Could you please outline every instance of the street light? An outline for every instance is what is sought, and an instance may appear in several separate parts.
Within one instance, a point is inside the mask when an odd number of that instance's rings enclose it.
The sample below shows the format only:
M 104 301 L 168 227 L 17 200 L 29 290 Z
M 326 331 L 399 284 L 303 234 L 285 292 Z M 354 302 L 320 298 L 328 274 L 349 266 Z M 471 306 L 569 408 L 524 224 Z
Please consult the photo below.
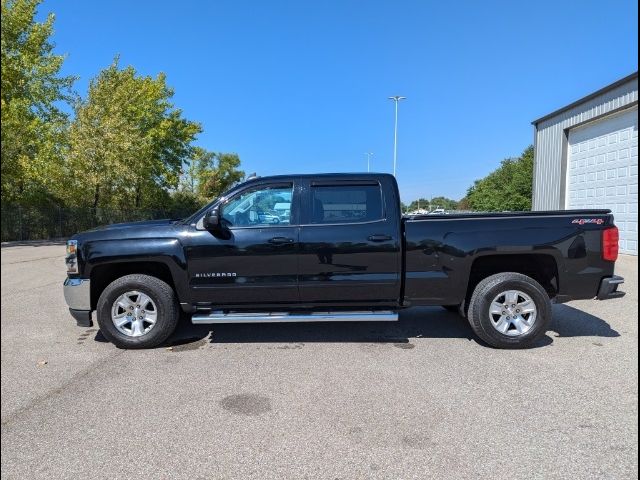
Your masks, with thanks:
M 367 172 L 370 172 L 370 159 L 373 154 L 372 152 L 365 152 L 364 155 L 367 155 Z
M 403 96 L 399 96 L 395 96 L 387 97 L 395 102 L 395 115 L 394 138 L 394 152 L 393 169 L 393 173 L 394 177 L 396 176 L 397 158 L 397 136 L 398 114 L 398 102 L 407 98 Z

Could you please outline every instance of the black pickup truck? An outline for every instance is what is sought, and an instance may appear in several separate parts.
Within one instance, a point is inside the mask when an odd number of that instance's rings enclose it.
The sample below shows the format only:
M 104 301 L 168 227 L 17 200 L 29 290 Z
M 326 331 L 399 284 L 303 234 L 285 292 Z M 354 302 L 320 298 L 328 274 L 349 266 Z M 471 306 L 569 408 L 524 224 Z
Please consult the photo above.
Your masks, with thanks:
M 617 289 L 624 279 L 613 274 L 618 252 L 618 231 L 609 210 L 588 210 L 515 213 L 402 216 L 397 181 L 388 174 L 324 174 L 279 176 L 252 179 L 236 187 L 186 219 L 117 224 L 77 234 L 68 241 L 66 261 L 68 272 L 63 291 L 71 313 L 80 326 L 90 326 L 92 310 L 105 337 L 121 348 L 157 347 L 172 334 L 182 313 L 190 314 L 193 324 L 329 321 L 395 321 L 401 309 L 413 306 L 439 305 L 465 316 L 476 335 L 493 347 L 528 347 L 547 331 L 551 318 L 551 303 L 580 299 L 611 299 L 625 294 Z

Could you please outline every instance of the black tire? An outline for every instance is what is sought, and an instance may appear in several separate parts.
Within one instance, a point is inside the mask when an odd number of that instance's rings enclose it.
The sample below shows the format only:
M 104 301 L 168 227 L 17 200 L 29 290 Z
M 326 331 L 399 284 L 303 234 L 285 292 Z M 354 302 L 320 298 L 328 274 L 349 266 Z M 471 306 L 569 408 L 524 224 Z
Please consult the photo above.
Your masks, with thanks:
M 118 278 L 107 286 L 100 296 L 97 306 L 97 321 L 103 335 L 118 348 L 131 349 L 153 348 L 165 341 L 175 331 L 180 315 L 180 311 L 174 290 L 165 282 L 155 277 L 141 274 L 132 274 Z M 118 331 L 111 318 L 111 307 L 119 296 L 131 290 L 139 291 L 149 296 L 157 306 L 157 314 L 156 323 L 146 334 L 136 337 L 128 336 Z
M 526 348 L 532 345 L 546 333 L 551 321 L 551 303 L 548 295 L 544 288 L 534 279 L 522 274 L 511 272 L 504 272 L 485 278 L 476 286 L 470 301 L 467 317 L 472 329 L 477 336 L 491 346 L 498 348 Z M 530 330 L 525 333 L 515 336 L 509 336 L 498 331 L 491 322 L 489 311 L 490 305 L 496 296 L 507 290 L 518 290 L 529 296 L 535 305 L 537 312 L 537 317 Z

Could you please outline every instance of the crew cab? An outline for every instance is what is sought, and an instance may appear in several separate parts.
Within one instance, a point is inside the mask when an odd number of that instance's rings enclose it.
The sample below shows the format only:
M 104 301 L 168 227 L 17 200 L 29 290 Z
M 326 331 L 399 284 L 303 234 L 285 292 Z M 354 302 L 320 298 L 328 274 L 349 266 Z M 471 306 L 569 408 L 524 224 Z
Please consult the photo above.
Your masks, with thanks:
M 595 210 L 408 216 L 401 215 L 399 192 L 393 175 L 367 173 L 276 176 L 252 179 L 237 186 L 186 219 L 141 222 L 112 225 L 77 234 L 67 242 L 67 277 L 63 289 L 71 314 L 80 326 L 92 326 L 92 310 L 104 336 L 120 348 L 141 348 L 159 346 L 172 334 L 183 311 L 194 324 L 329 321 L 397 321 L 400 310 L 415 306 L 441 306 L 465 316 L 476 335 L 490 346 L 502 348 L 528 347 L 546 332 L 551 320 L 551 303 L 580 299 L 610 299 L 625 295 L 618 289 L 624 280 L 613 272 L 618 253 L 618 231 L 609 210 Z

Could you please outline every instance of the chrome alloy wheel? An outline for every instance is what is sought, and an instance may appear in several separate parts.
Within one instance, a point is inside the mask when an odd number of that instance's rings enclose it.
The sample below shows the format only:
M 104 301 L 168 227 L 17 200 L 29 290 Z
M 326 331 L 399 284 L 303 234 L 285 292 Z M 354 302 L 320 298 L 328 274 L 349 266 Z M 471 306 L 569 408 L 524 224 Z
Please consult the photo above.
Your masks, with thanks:
M 494 328 L 499 332 L 508 336 L 519 336 L 527 333 L 533 326 L 536 320 L 537 314 L 537 308 L 530 296 L 519 290 L 508 290 L 497 295 L 491 303 L 489 311 L 489 317 Z
M 119 332 L 127 336 L 133 337 L 137 337 L 147 334 L 154 326 L 157 319 L 157 309 L 155 304 L 149 296 L 139 291 L 128 291 L 117 298 L 113 304 L 111 311 L 111 315 L 113 323 Z

